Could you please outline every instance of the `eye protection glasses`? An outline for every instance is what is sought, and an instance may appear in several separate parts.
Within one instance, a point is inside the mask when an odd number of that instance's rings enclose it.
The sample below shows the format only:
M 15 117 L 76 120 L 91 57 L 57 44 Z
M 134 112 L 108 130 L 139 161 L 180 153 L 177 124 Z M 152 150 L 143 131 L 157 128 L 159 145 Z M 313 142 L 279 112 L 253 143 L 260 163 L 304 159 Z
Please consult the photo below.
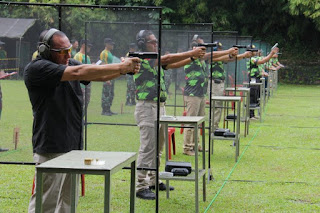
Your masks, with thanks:
M 150 40 L 146 42 L 152 44 L 154 44 L 152 45 L 158 44 L 158 40 Z
M 68 46 L 70 47 L 59 49 L 54 49 L 52 48 L 49 50 L 57 53 L 63 55 L 69 54 L 71 51 L 71 49 L 72 45 Z

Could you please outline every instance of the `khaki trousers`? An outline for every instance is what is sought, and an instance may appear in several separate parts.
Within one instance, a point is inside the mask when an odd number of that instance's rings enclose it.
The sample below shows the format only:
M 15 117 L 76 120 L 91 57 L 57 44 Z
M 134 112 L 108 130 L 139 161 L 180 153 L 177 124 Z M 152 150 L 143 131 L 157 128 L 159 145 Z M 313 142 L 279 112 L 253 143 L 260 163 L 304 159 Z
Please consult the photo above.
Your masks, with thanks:
M 156 169 L 156 131 L 155 122 L 157 119 L 157 102 L 153 101 L 138 101 L 136 105 L 135 114 L 135 118 L 138 126 L 140 130 L 140 145 L 138 157 L 137 162 L 137 167 L 152 168 Z M 141 191 L 155 185 L 155 171 L 137 170 L 137 175 L 136 192 Z M 160 152 L 159 155 L 161 156 L 164 145 L 165 134 L 164 129 L 160 124 L 159 137 L 160 142 L 159 147 Z M 165 115 L 165 110 L 164 103 L 161 103 L 160 108 L 160 116 Z
M 219 128 L 219 124 L 221 119 L 222 111 L 222 101 L 215 101 L 214 119 L 213 124 L 213 130 Z M 224 85 L 225 87 L 224 81 L 220 83 L 214 83 L 214 81 L 212 81 L 212 96 L 224 96 Z M 208 87 L 208 93 L 206 94 L 210 94 L 210 83 Z
M 42 204 L 42 208 L 44 213 L 66 213 L 70 212 L 71 204 L 71 174 L 55 173 L 43 173 L 43 189 Z M 34 153 L 33 156 L 35 164 L 40 164 L 57 157 L 64 153 L 60 153 L 40 154 Z M 34 193 L 31 197 L 28 210 L 29 213 L 35 213 L 36 187 L 36 179 L 35 181 L 35 186 Z M 76 204 L 78 200 L 79 184 L 79 176 L 77 174 L 76 200 Z M 36 178 L 36 171 L 35 176 Z
M 184 96 L 185 104 L 186 102 L 187 112 L 187 116 L 204 116 L 205 114 L 205 99 L 204 97 L 188 96 Z M 184 143 L 183 147 L 185 151 L 190 150 L 194 150 L 195 143 L 194 140 L 194 129 L 192 128 L 184 128 Z M 185 127 L 191 126 L 189 125 L 185 125 Z

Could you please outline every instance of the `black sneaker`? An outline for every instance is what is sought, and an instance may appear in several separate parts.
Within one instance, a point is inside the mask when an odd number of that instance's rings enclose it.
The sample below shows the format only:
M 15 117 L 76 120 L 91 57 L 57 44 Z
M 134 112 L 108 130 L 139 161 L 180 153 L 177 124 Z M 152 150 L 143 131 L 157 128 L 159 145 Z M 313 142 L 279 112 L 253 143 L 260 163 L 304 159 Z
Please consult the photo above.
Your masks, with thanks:
M 166 186 L 164 183 L 160 183 L 159 186 L 159 190 L 161 191 L 165 191 L 167 187 Z M 150 186 L 149 189 L 154 190 L 155 190 L 155 184 L 154 186 Z M 170 186 L 169 187 L 170 191 L 173 191 L 174 189 L 174 187 Z
M 116 115 L 119 114 L 111 111 L 109 112 L 113 115 Z
M 136 197 L 147 200 L 154 200 L 156 198 L 156 194 L 149 189 L 146 189 L 136 192 Z

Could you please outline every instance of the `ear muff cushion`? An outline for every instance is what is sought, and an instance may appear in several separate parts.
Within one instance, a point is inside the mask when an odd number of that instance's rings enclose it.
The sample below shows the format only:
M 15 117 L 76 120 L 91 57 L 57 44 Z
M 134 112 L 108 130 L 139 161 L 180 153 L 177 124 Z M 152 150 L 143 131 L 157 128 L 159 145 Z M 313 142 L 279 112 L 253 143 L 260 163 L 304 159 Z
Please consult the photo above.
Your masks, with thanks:
M 145 31 L 146 30 L 142 30 L 137 34 L 136 41 L 137 39 L 137 44 L 140 49 L 144 47 L 145 43 L 145 37 L 144 39 L 143 35 Z
M 42 41 L 39 45 L 38 48 L 38 52 L 39 50 L 40 55 L 47 58 L 49 55 L 50 47 L 48 43 L 51 38 L 54 34 L 55 33 L 60 30 L 58 30 L 53 28 L 51 28 L 45 35 Z

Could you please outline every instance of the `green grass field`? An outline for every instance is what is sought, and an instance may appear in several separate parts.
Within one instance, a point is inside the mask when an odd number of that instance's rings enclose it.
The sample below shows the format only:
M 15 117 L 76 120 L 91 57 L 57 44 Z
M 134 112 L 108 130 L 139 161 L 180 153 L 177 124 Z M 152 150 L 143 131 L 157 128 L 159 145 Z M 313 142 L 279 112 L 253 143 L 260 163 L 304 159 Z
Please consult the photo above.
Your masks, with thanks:
M 203 202 L 200 190 L 200 212 L 320 212 L 320 170 L 319 161 L 320 147 L 319 143 L 320 133 L 319 86 L 280 85 L 278 89 L 270 99 L 263 114 L 263 122 L 255 121 L 250 122 L 250 133 L 247 137 L 243 137 L 243 129 L 241 130 L 240 155 L 238 162 L 234 163 L 234 155 L 235 151 L 231 141 L 216 141 L 211 163 L 214 180 L 207 184 L 207 200 Z M 23 81 L 2 80 L 1 84 L 3 95 L 3 109 L 0 124 L 0 148 L 9 148 L 8 152 L 0 152 L 0 161 L 21 162 L 32 162 L 32 147 L 31 143 L 32 117 L 31 107 Z M 0 212 L 13 213 L 27 212 L 34 173 L 34 166 L 0 164 Z M 134 126 L 102 125 L 90 124 L 88 128 L 88 150 L 115 151 L 124 151 L 137 152 L 139 147 L 139 129 Z M 114 117 L 102 116 L 100 103 L 102 84 L 97 82 L 92 85 L 92 95 L 88 110 L 88 122 L 109 123 L 120 123 L 135 124 L 134 115 L 134 106 L 124 106 L 126 85 L 124 80 L 118 80 L 116 84 L 114 103 L 111 110 L 120 113 Z M 194 183 L 182 181 L 169 181 L 176 189 L 170 193 L 170 199 L 166 199 L 166 192 L 160 192 L 160 212 L 194 212 Z M 102 176 L 86 175 L 86 195 L 80 198 L 77 212 L 102 212 L 103 206 L 104 184 Z M 112 197 L 111 204 L 112 212 L 129 212 L 129 189 L 130 171 L 123 170 L 112 176 Z M 173 156 L 173 160 L 180 161 L 190 161 L 194 167 L 194 158 L 182 154 L 183 137 L 179 133 L 181 129 L 176 129 L 176 142 L 177 154 Z M 155 202 L 136 199 L 136 212 L 155 212 Z M 20 131 L 18 149 L 14 151 L 13 136 L 14 127 L 19 127 Z M 167 107 L 167 115 L 173 115 L 174 107 Z M 177 105 L 183 105 L 181 94 L 177 98 Z M 181 107 L 176 109 L 176 114 L 181 115 L 183 111 Z M 168 99 L 168 104 L 174 104 L 173 95 Z M 162 155 L 162 164 L 165 159 Z

